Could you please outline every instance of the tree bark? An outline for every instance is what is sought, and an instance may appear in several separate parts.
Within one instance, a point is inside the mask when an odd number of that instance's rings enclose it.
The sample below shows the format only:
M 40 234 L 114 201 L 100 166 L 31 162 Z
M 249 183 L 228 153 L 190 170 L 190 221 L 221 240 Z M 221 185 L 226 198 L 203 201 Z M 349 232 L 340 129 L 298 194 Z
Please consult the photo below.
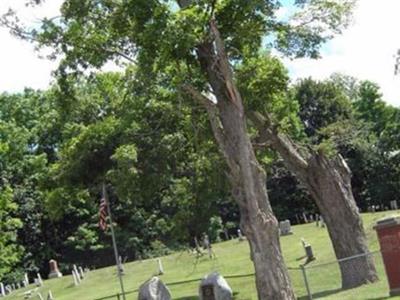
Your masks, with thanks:
M 270 146 L 281 155 L 287 168 L 293 173 L 307 189 L 317 205 L 325 221 L 337 260 L 357 255 L 361 256 L 339 262 L 342 279 L 342 289 L 351 288 L 377 281 L 378 279 L 372 255 L 363 255 L 369 253 L 366 236 L 358 209 L 352 193 L 351 182 L 351 173 L 345 161 L 340 155 L 330 158 L 320 152 L 308 150 L 306 156 L 300 154 L 299 147 L 285 135 L 279 133 L 266 118 L 257 113 L 251 113 L 251 119 L 259 130 L 261 140 L 269 142 Z
M 234 82 L 231 70 L 222 40 L 214 22 L 211 21 L 210 26 L 214 41 L 200 45 L 197 50 L 198 58 L 202 69 L 218 102 L 213 102 L 189 85 L 184 86 L 184 91 L 202 103 L 207 110 L 212 129 L 216 140 L 229 168 L 229 177 L 232 187 L 232 193 L 240 208 L 241 220 L 241 227 L 250 244 L 251 256 L 255 270 L 258 299 L 285 300 L 295 299 L 287 269 L 282 256 L 279 238 L 278 222 L 272 211 L 266 191 L 266 174 L 257 161 L 247 130 L 242 100 Z

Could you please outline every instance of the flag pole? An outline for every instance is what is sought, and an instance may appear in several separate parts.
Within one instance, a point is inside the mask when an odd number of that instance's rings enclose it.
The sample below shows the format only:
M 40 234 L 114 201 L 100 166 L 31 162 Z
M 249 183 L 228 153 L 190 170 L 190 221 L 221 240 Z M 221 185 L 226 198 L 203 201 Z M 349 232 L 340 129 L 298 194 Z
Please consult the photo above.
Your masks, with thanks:
M 122 293 L 122 300 L 126 300 L 123 282 L 122 277 L 121 267 L 118 252 L 115 236 L 112 219 L 111 211 L 108 198 L 105 184 L 103 182 L 103 195 L 105 199 L 109 218 L 113 245 L 115 257 L 117 267 L 117 271 L 121 289 Z

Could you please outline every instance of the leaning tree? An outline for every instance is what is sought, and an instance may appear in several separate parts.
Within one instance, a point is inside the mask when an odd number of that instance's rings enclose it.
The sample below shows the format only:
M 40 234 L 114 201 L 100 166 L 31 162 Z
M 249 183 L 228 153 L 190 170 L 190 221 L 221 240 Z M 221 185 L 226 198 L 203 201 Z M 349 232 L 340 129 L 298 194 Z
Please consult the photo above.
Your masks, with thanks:
M 99 68 L 111 60 L 117 61 L 126 60 L 138 65 L 137 80 L 143 80 L 144 87 L 160 82 L 169 83 L 171 89 L 178 89 L 203 106 L 207 113 L 215 139 L 228 165 L 227 173 L 232 186 L 232 193 L 240 208 L 242 228 L 248 238 L 256 275 L 256 285 L 259 299 L 295 299 L 286 267 L 280 249 L 278 225 L 270 205 L 266 190 L 266 175 L 256 158 L 248 131 L 242 97 L 234 78 L 234 65 L 246 58 L 256 54 L 262 45 L 271 44 L 287 55 L 317 57 L 320 44 L 345 28 L 354 0 L 316 0 L 294 1 L 300 11 L 290 19 L 277 17 L 281 5 L 279 0 L 182 0 L 175 1 L 160 0 L 64 0 L 60 17 L 43 20 L 41 31 L 23 32 L 11 21 L 6 24 L 23 37 L 30 36 L 41 44 L 53 47 L 56 53 L 62 54 L 59 72 L 60 84 L 67 89 L 65 75 L 72 72 L 81 72 L 91 68 Z
M 317 135 L 317 131 L 329 125 L 333 125 L 341 119 L 347 117 L 351 110 L 351 104 L 340 88 L 332 82 L 318 83 L 308 79 L 298 84 L 294 96 L 287 92 L 288 77 L 285 70 L 279 61 L 269 55 L 259 55 L 243 62 L 237 69 L 236 75 L 238 84 L 245 101 L 248 117 L 258 130 L 257 146 L 268 146 L 280 154 L 286 167 L 294 174 L 310 194 L 324 218 L 341 271 L 343 288 L 351 288 L 370 282 L 374 282 L 378 279 L 373 259 L 369 253 L 366 236 L 357 206 L 353 196 L 351 182 L 351 173 L 345 161 L 326 140 L 314 146 L 308 139 L 302 138 L 302 144 L 289 136 Z M 303 103 L 299 119 L 299 103 Z

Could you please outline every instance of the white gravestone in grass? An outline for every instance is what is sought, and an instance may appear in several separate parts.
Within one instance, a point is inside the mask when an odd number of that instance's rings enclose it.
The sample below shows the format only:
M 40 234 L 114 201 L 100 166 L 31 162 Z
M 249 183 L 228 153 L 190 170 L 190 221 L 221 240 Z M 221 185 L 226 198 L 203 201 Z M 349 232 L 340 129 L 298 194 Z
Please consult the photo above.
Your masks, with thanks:
M 80 265 L 78 268 L 79 270 L 80 276 L 83 280 L 85 276 L 84 273 L 83 269 Z
M 157 277 L 153 277 L 140 286 L 138 300 L 172 300 L 170 292 L 163 282 Z
M 72 274 L 74 285 L 74 286 L 78 286 L 79 285 L 79 281 L 78 279 L 79 275 L 76 274 L 75 270 L 72 270 Z
M 38 272 L 37 275 L 37 282 L 39 286 L 43 286 L 43 281 L 40 274 Z
M 164 271 L 161 259 L 159 258 L 157 259 L 158 269 L 158 275 L 163 275 L 164 273 Z
M 75 270 L 76 277 L 78 281 L 79 284 L 81 280 L 81 279 L 76 265 L 74 263 L 73 268 L 74 272 Z
M 232 300 L 233 295 L 232 290 L 225 279 L 219 274 L 219 273 L 215 272 L 208 275 L 203 278 L 200 284 L 199 291 L 199 296 L 200 300 Z
M 5 288 L 3 283 L 0 283 L 0 296 L 5 297 L 6 295 Z

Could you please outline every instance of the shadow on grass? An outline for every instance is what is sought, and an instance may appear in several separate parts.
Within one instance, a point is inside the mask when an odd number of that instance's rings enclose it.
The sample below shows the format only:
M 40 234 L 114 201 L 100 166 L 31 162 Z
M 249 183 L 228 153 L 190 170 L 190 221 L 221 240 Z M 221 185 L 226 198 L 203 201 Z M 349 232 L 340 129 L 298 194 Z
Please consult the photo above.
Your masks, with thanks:
M 184 284 L 194 282 L 199 282 L 204 278 L 195 278 L 197 279 L 192 279 L 183 281 L 171 282 L 167 282 L 165 283 L 167 286 L 176 285 Z M 225 276 L 223 277 L 227 279 L 232 278 L 240 278 L 253 276 L 256 274 L 252 273 L 248 273 L 250 274 L 246 274 L 230 275 Z
M 191 295 L 193 296 L 187 296 L 176 298 L 173 299 L 175 300 L 198 300 L 199 298 L 199 296 Z M 239 293 L 235 292 L 233 294 L 233 299 L 237 299 L 239 300 L 239 298 L 238 298 L 237 298 Z M 249 300 L 251 299 L 246 299 L 240 298 L 242 300 Z
M 338 289 L 334 289 L 321 292 L 313 293 L 312 296 L 313 299 L 316 299 L 332 295 L 340 292 L 345 290 L 339 288 Z M 298 300 L 307 300 L 309 299 L 308 295 L 306 295 L 299 297 Z

